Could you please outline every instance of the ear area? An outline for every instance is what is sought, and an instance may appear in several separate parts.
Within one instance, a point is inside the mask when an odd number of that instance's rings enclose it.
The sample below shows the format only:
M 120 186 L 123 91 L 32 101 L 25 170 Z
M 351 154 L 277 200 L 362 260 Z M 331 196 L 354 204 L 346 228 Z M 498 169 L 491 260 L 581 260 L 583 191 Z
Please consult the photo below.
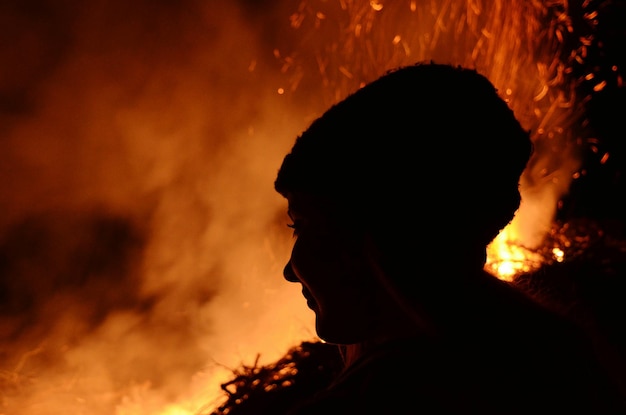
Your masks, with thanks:
M 364 236 L 363 249 L 368 265 L 378 282 L 388 295 L 411 320 L 421 332 L 429 336 L 437 337 L 438 331 L 430 315 L 424 305 L 419 302 L 420 294 L 428 295 L 428 293 L 405 292 L 407 289 L 402 289 L 398 283 L 400 278 L 418 278 L 413 270 L 405 270 L 401 273 L 392 271 L 393 267 L 385 266 L 384 256 L 375 241 L 372 235 L 368 233 Z M 419 290 L 419 284 L 406 281 L 401 286 L 411 287 L 411 289 Z

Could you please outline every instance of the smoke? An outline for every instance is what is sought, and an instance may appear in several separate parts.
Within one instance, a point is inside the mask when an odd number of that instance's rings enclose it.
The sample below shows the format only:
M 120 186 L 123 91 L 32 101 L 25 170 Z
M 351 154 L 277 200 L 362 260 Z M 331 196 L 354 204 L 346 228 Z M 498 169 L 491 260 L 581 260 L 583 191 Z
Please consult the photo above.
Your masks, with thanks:
M 191 413 L 219 390 L 218 374 L 256 357 L 274 359 L 303 338 L 312 336 L 309 313 L 298 299 L 297 288 L 284 283 L 280 275 L 288 252 L 289 237 L 282 218 L 283 202 L 272 190 L 273 176 L 301 121 L 296 109 L 276 92 L 280 78 L 273 66 L 272 50 L 253 28 L 256 5 L 226 2 L 104 1 L 83 2 L 5 1 L 0 6 L 0 54 L 5 58 L 0 73 L 0 179 L 0 387 L 0 412 L 19 415 L 48 413 L 131 414 L 160 413 L 175 404 Z

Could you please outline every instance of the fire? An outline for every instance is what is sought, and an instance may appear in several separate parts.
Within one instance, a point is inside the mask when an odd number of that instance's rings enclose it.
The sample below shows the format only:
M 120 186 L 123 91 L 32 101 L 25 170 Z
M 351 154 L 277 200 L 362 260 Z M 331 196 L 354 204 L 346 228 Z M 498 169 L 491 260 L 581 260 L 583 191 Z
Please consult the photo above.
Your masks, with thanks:
M 295 343 L 313 337 L 312 318 L 297 289 L 281 281 L 281 271 L 290 243 L 278 218 L 284 209 L 283 201 L 270 190 L 277 165 L 303 126 L 332 103 L 392 67 L 426 59 L 472 66 L 487 75 L 502 92 L 524 126 L 532 131 L 537 153 L 521 180 L 522 205 L 513 223 L 490 246 L 487 268 L 503 280 L 538 268 L 546 258 L 533 255 L 549 233 L 559 198 L 566 193 L 580 162 L 572 125 L 577 116 L 577 101 L 569 75 L 563 41 L 572 33 L 566 0 L 536 1 L 512 0 L 310 1 L 261 7 L 257 2 L 156 2 L 94 1 L 57 8 L 48 18 L 15 0 L 0 5 L 0 30 L 18 46 L 0 47 L 11 64 L 0 69 L 2 132 L 3 187 L 0 191 L 0 246 L 5 255 L 0 277 L 15 302 L 0 303 L 0 414 L 85 413 L 92 415 L 195 415 L 220 396 L 220 386 L 241 362 L 273 361 Z M 552 247 L 554 260 L 564 260 L 564 249 Z
M 567 1 L 531 2 L 522 0 L 462 1 L 447 0 L 416 2 L 363 2 L 344 0 L 337 3 L 318 2 L 304 3 L 291 16 L 292 27 L 298 31 L 313 31 L 318 35 L 309 37 L 292 53 L 283 51 L 279 56 L 299 55 L 300 60 L 284 59 L 282 69 L 292 83 L 291 90 L 295 90 L 310 78 L 325 86 L 328 93 L 326 106 L 390 68 L 426 59 L 474 67 L 492 80 L 525 128 L 531 131 L 536 152 L 521 180 L 522 204 L 515 219 L 492 243 L 488 249 L 486 269 L 500 279 L 513 280 L 518 274 L 537 270 L 544 262 L 544 256 L 537 254 L 551 228 L 560 197 L 567 193 L 570 183 L 580 166 L 579 147 L 576 143 L 575 124 L 580 111 L 574 88 L 576 80 L 569 76 L 568 58 L 578 59 L 583 50 L 568 57 L 564 44 L 573 32 Z M 325 19 L 316 18 L 315 7 L 322 9 Z M 318 73 L 309 72 L 315 64 Z
M 497 278 L 507 281 L 513 281 L 515 277 L 521 274 L 533 272 L 540 268 L 544 262 L 542 256 L 532 250 L 526 248 L 518 243 L 518 238 L 515 234 L 515 230 L 513 226 L 507 226 L 491 243 L 487 249 L 487 259 L 485 269 Z

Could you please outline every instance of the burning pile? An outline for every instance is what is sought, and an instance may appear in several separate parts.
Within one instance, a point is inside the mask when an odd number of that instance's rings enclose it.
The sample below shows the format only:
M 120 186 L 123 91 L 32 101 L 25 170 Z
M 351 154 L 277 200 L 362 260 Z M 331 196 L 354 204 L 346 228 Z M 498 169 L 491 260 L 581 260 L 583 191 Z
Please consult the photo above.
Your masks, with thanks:
M 212 411 L 209 415 L 240 415 L 279 414 L 284 413 L 296 403 L 308 398 L 317 391 L 325 387 L 342 368 L 343 362 L 337 348 L 333 346 L 317 341 L 306 341 L 292 348 L 281 359 L 274 363 L 262 366 L 243 366 L 234 372 L 234 378 L 221 386 L 229 397 L 218 408 Z

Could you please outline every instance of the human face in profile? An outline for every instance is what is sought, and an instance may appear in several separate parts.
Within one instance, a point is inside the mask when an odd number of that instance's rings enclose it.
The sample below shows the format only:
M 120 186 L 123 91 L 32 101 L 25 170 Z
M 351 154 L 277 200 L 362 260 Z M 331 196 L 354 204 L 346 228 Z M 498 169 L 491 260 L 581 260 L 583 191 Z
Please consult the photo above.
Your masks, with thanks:
M 309 306 L 316 314 L 316 332 L 320 338 L 330 343 L 347 344 L 357 343 L 371 338 L 377 326 L 377 315 L 376 284 L 364 247 L 364 241 L 354 229 L 350 230 L 341 224 L 341 219 L 330 214 L 329 204 L 305 194 L 292 194 L 287 197 L 295 240 L 290 259 L 284 270 L 285 280 L 302 283 L 302 292 Z

